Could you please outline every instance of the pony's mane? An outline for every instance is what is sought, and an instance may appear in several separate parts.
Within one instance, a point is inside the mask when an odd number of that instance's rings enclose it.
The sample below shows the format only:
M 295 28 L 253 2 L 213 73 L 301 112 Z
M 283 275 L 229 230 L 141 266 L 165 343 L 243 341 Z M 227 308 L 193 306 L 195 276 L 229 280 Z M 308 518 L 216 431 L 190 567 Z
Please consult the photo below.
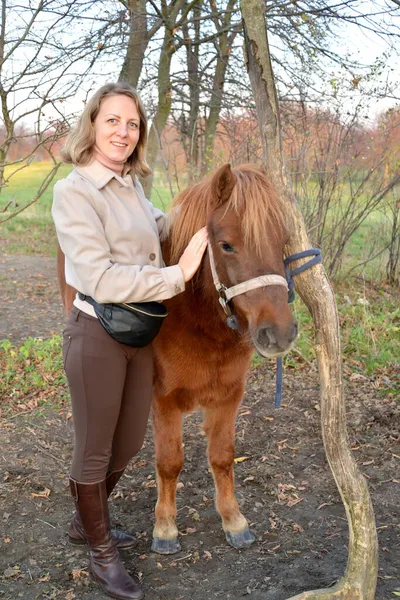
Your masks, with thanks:
M 229 199 L 225 205 L 227 211 L 233 210 L 239 215 L 245 247 L 252 247 L 261 256 L 263 242 L 265 243 L 266 227 L 268 223 L 277 235 L 285 231 L 284 214 L 283 205 L 266 173 L 253 165 L 243 165 L 231 169 L 236 177 L 236 184 Z M 209 216 L 219 205 L 218 199 L 213 196 L 211 188 L 212 175 L 201 182 L 185 190 L 173 201 L 172 209 L 180 208 L 172 226 L 170 264 L 175 264 L 179 259 L 194 233 L 207 224 Z

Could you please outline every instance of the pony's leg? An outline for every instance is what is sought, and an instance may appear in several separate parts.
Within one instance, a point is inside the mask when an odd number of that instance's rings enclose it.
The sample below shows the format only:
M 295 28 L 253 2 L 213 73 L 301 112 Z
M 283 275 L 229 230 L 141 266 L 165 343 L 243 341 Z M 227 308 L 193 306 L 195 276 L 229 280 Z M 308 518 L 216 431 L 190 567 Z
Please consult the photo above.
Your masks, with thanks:
M 233 469 L 234 459 L 234 436 L 236 415 L 239 402 L 232 405 L 223 404 L 215 408 L 209 408 L 205 410 L 204 428 L 208 438 L 208 455 L 216 489 L 216 507 L 222 519 L 222 525 L 228 543 L 237 549 L 251 545 L 256 539 L 250 530 L 246 519 L 240 511 L 234 490 L 234 473 Z
M 175 522 L 176 516 L 176 486 L 183 463 L 182 436 L 182 413 L 176 406 L 173 397 L 154 399 L 152 415 L 156 454 L 157 485 L 158 497 L 155 513 L 156 521 L 153 531 L 152 551 L 162 554 L 172 554 L 180 551 L 181 547 L 178 541 L 178 530 Z

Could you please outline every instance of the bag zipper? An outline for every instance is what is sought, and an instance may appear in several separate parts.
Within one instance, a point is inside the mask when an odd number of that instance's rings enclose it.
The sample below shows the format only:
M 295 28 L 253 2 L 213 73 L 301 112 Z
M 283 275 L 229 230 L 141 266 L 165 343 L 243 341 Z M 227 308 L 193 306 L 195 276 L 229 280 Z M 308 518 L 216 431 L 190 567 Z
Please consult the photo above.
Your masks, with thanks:
M 167 315 L 168 317 L 168 312 L 162 315 L 155 315 L 151 313 L 146 312 L 146 311 L 131 307 L 129 304 L 125 303 L 121 303 L 122 305 L 126 307 L 130 310 L 134 312 L 138 312 L 143 314 L 149 316 L 157 318 L 165 318 Z

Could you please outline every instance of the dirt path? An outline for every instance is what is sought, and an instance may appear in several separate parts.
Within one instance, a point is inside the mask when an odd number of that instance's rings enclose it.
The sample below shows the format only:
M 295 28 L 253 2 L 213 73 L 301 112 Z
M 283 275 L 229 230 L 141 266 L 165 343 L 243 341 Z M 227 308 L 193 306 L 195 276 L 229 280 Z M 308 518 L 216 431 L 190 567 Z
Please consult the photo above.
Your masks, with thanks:
M 205 458 L 205 440 L 201 433 L 199 415 L 187 417 L 185 425 L 185 465 L 181 479 L 183 487 L 178 490 L 178 524 L 182 537 L 182 552 L 174 556 L 158 556 L 150 552 L 153 513 L 156 496 L 152 436 L 147 436 L 145 447 L 132 464 L 112 502 L 112 514 L 115 522 L 137 534 L 137 548 L 124 554 L 125 565 L 139 568 L 147 591 L 146 600 L 203 600 L 207 598 L 235 598 L 247 596 L 259 600 L 283 600 L 303 590 L 329 586 L 343 573 L 346 565 L 347 527 L 343 508 L 328 468 L 320 439 L 317 384 L 315 376 L 285 376 L 285 408 L 276 412 L 272 407 L 273 382 L 270 370 L 264 365 L 252 371 L 237 426 L 237 457 L 247 457 L 235 467 L 239 501 L 258 541 L 246 551 L 237 551 L 227 545 L 214 508 L 212 480 Z M 65 533 L 73 510 L 67 488 L 68 467 L 71 459 L 72 429 L 68 408 L 57 411 L 49 409 L 7 421 L 1 427 L 0 540 L 0 597 L 7 600 L 66 599 L 92 600 L 103 597 L 88 578 L 86 550 L 69 546 Z M 350 382 L 348 390 L 351 407 L 349 422 L 352 446 L 361 470 L 368 479 L 375 509 L 380 542 L 380 564 L 377 599 L 388 600 L 400 589 L 400 556 L 398 551 L 400 538 L 399 481 L 399 411 L 393 402 L 376 401 L 370 382 Z
M 182 552 L 173 556 L 158 556 L 150 552 L 154 505 L 156 497 L 153 444 L 149 431 L 143 449 L 130 466 L 111 502 L 112 517 L 117 524 L 137 534 L 138 546 L 122 556 L 127 567 L 135 566 L 142 574 L 148 600 L 191 600 L 251 598 L 255 600 L 284 600 L 304 590 L 330 586 L 344 573 L 347 556 L 347 523 L 343 507 L 325 459 L 320 433 L 318 380 L 315 373 L 285 374 L 284 409 L 273 410 L 273 382 L 272 363 L 268 361 L 251 372 L 237 424 L 236 456 L 244 459 L 235 466 L 238 499 L 258 541 L 246 551 L 237 551 L 227 545 L 214 507 L 212 478 L 205 458 L 205 439 L 202 434 L 200 414 L 189 416 L 185 422 L 185 463 L 178 492 L 178 526 L 181 533 Z M 72 427 L 68 405 L 58 409 L 47 407 L 4 421 L 0 426 L 0 600 L 92 600 L 105 597 L 88 578 L 86 549 L 69 546 L 66 533 L 72 510 L 67 481 L 72 449 Z M 377 600 L 388 600 L 400 594 L 400 503 L 399 499 L 400 411 L 393 399 L 378 396 L 373 380 L 357 376 L 346 382 L 350 440 L 355 458 L 368 481 L 376 514 L 380 545 L 379 574 Z M 1 329 L 13 334 L 13 339 L 22 339 L 28 334 L 44 336 L 62 329 L 63 315 L 55 294 L 54 263 L 51 259 L 8 259 L 1 266 Z M 33 298 L 37 307 L 35 313 L 27 310 Z
M 30 336 L 37 337 L 47 337 L 56 333 L 61 333 L 64 325 L 64 315 L 57 285 L 55 259 L 51 258 L 35 256 L 5 256 L 0 259 L 0 339 L 8 338 L 16 344 Z

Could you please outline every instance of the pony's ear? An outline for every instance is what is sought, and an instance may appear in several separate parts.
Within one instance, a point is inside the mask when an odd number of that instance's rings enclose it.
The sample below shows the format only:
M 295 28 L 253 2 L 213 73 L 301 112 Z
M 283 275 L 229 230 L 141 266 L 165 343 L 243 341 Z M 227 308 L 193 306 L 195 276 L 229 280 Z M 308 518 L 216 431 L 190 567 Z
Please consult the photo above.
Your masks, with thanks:
M 236 177 L 231 168 L 230 164 L 226 164 L 217 170 L 212 178 L 211 185 L 213 196 L 217 199 L 219 204 L 225 203 L 230 197 L 234 187 L 236 183 Z

